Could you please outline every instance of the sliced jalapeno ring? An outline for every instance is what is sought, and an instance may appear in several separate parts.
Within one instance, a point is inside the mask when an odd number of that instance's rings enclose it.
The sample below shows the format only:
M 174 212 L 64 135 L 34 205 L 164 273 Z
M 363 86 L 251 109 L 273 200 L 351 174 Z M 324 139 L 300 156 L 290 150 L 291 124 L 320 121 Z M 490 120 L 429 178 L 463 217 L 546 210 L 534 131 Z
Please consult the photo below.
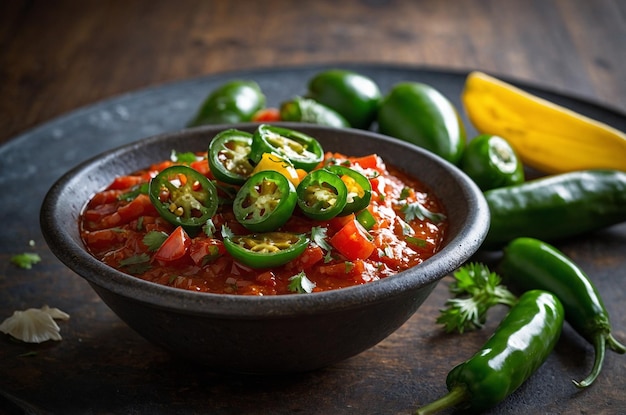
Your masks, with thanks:
M 339 176 L 346 186 L 347 190 L 347 202 L 343 210 L 339 215 L 343 216 L 352 213 L 360 211 L 364 209 L 369 205 L 371 198 L 371 183 L 367 177 L 355 170 L 345 166 L 339 165 L 330 165 L 325 167 L 331 172 Z
M 193 233 L 203 226 L 216 212 L 218 205 L 218 197 L 216 187 L 207 177 L 190 167 L 182 165 L 176 165 L 167 168 L 162 171 L 150 181 L 148 192 L 151 201 L 161 216 L 169 222 L 176 226 L 181 226 L 188 232 Z
M 239 190 L 233 203 L 233 212 L 238 222 L 248 229 L 254 232 L 269 232 L 277 229 L 285 223 L 291 216 L 296 205 L 297 198 L 295 188 L 287 178 L 278 172 L 267 170 L 256 173 L 249 178 Z
M 323 159 L 324 155 L 323 150 L 319 142 L 314 138 L 298 131 L 282 127 L 260 124 L 254 134 L 250 156 L 255 163 L 258 163 L 264 153 L 276 153 L 290 160 L 295 167 L 303 170 L 310 171 L 316 167 Z
M 250 133 L 234 129 L 230 129 L 221 132 L 215 136 L 209 145 L 208 150 L 209 166 L 216 179 L 226 183 L 239 185 L 244 183 L 246 179 L 250 176 L 254 168 L 250 161 L 249 156 L 251 151 L 252 137 Z
M 306 235 L 284 232 L 269 232 L 242 236 L 234 236 L 224 239 L 224 245 L 226 249 L 235 260 L 252 268 L 270 268 L 283 265 L 293 260 L 302 254 L 309 244 L 309 239 Z
M 330 219 L 340 214 L 346 205 L 347 197 L 347 189 L 343 181 L 336 175 L 325 169 L 319 169 L 308 173 L 297 187 L 297 202 L 304 215 L 312 219 L 321 221 Z

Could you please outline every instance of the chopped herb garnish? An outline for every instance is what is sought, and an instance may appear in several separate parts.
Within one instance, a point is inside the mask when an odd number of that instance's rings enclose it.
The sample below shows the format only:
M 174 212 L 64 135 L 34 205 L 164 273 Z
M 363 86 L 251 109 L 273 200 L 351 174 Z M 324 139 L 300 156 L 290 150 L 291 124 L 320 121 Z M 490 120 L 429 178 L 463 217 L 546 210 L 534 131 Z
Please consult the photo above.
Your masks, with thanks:
M 303 270 L 301 272 L 289 278 L 290 282 L 288 286 L 289 291 L 299 293 L 311 293 L 315 287 L 317 285 L 309 280 Z
M 235 235 L 234 234 L 226 224 L 223 224 L 221 230 L 221 234 L 224 239 L 231 238 Z
M 332 246 L 326 241 L 327 235 L 327 228 L 321 227 L 313 227 L 311 230 L 311 238 L 315 244 L 317 244 L 319 247 L 328 252 L 332 251 Z
M 354 263 L 349 261 L 346 261 L 345 264 L 345 272 L 346 274 L 351 272 L 354 268 Z
M 422 248 L 428 246 L 428 242 L 426 240 L 419 238 L 411 236 L 407 236 L 405 239 L 407 243 Z
M 172 150 L 170 157 L 171 161 L 186 164 L 190 164 L 198 160 L 198 157 L 192 152 L 187 152 L 179 153 L 175 150 Z
M 149 183 L 146 182 L 133 186 L 130 191 L 119 195 L 117 200 L 124 201 L 131 201 L 135 199 L 139 194 L 143 194 L 148 195 Z
M 31 269 L 34 264 L 41 262 L 41 258 L 38 254 L 34 253 L 21 253 L 23 254 L 18 254 L 11 257 L 11 263 L 21 268 L 26 269 Z
M 144 216 L 140 216 L 137 221 L 137 225 L 136 229 L 139 231 L 141 231 L 143 228 Z
M 421 220 L 428 219 L 434 223 L 439 223 L 446 219 L 445 214 L 432 212 L 425 207 L 419 202 L 414 202 L 412 203 L 405 203 L 401 209 L 404 214 L 407 221 L 411 221 L 417 219 Z
M 124 259 L 119 262 L 120 267 L 124 267 L 128 273 L 133 274 L 140 274 L 145 272 L 150 269 L 150 257 L 146 253 L 142 253 L 142 254 L 129 257 L 129 258 Z
M 154 251 L 158 250 L 163 243 L 168 237 L 167 233 L 160 231 L 149 231 L 144 237 L 142 241 L 147 246 L 150 251 Z
M 410 194 L 410 188 L 406 187 L 404 187 L 401 192 L 399 198 L 401 200 L 405 200 Z
M 214 261 L 218 258 L 220 257 L 219 247 L 213 245 L 208 247 L 209 254 L 205 255 L 202 259 L 202 266 L 203 266 Z
M 202 228 L 203 232 L 210 238 L 214 236 L 216 231 L 217 231 L 216 227 L 212 219 L 208 219 L 204 226 Z
M 405 221 L 398 217 L 397 219 L 402 231 L 403 236 L 410 236 L 414 235 L 415 232 L 413 228 Z

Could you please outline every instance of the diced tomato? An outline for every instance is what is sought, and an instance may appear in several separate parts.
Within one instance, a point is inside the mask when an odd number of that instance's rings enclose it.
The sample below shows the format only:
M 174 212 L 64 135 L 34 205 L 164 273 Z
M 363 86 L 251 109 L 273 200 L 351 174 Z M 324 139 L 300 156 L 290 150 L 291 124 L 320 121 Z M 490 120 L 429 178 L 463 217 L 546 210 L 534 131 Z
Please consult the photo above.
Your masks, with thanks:
M 336 232 L 340 230 L 344 227 L 351 222 L 355 220 L 355 216 L 352 212 L 351 214 L 343 216 L 337 216 L 328 221 L 330 229 Z
M 111 249 L 112 246 L 116 246 L 123 241 L 124 237 L 123 233 L 114 231 L 109 229 L 105 229 L 103 230 L 98 230 L 91 232 L 86 232 L 83 236 L 86 242 L 92 251 L 97 252 L 101 250 Z
M 144 178 L 140 176 L 119 176 L 121 177 L 116 177 L 107 189 L 110 190 L 123 190 L 128 189 L 144 181 Z
M 166 160 L 159 163 L 155 164 L 152 165 L 149 170 L 155 172 L 159 172 L 163 170 L 168 167 L 172 166 L 174 163 L 170 160 Z
M 270 287 L 275 287 L 277 283 L 276 280 L 276 275 L 271 271 L 267 271 L 260 273 L 255 279 L 257 283 Z
M 93 208 L 100 205 L 112 203 L 117 202 L 119 195 L 123 194 L 123 190 L 111 189 L 110 190 L 106 190 L 95 194 L 88 204 L 88 208 Z
M 217 239 L 207 238 L 200 239 L 196 238 L 192 242 L 189 251 L 191 258 L 196 265 L 204 266 L 207 262 L 211 262 L 226 253 L 226 250 L 222 241 Z
M 194 169 L 210 179 L 214 179 L 214 177 L 210 170 L 208 162 L 208 159 L 204 158 L 204 159 L 193 162 L 189 166 Z
M 93 207 L 95 208 L 88 209 L 83 213 L 83 217 L 87 223 L 87 227 L 89 230 L 102 229 L 108 226 L 102 226 L 100 222 L 105 218 L 111 215 L 116 213 L 117 209 L 117 203 L 110 203 L 108 204 L 103 204 Z
M 311 267 L 322 260 L 324 257 L 324 252 L 319 246 L 315 245 L 316 246 L 309 246 L 300 256 L 290 263 L 289 267 L 296 270 L 303 270 Z
M 118 211 L 120 217 L 121 223 L 128 223 L 133 220 L 139 217 L 144 215 L 153 216 L 158 214 L 148 195 L 143 194 L 139 194 L 137 197 L 127 204 L 119 208 Z
M 364 169 L 373 169 L 379 172 L 384 173 L 385 169 L 386 169 L 382 161 L 378 155 L 374 154 L 364 156 L 351 158 L 352 163 L 357 164 Z
M 343 255 L 350 260 L 365 259 L 369 257 L 375 249 L 375 245 L 366 231 L 354 218 L 350 221 L 334 235 L 331 237 L 330 242 L 333 247 Z
M 319 267 L 320 273 L 324 275 L 336 278 L 347 279 L 362 280 L 362 276 L 365 270 L 365 263 L 361 260 L 355 260 L 355 261 L 336 263 L 327 265 L 323 265 Z
M 160 262 L 170 262 L 178 260 L 182 258 L 186 255 L 188 250 L 191 245 L 192 240 L 180 225 L 172 232 L 155 253 L 154 259 Z
M 252 117 L 251 122 L 272 122 L 281 121 L 280 110 L 277 108 L 265 108 L 256 112 Z

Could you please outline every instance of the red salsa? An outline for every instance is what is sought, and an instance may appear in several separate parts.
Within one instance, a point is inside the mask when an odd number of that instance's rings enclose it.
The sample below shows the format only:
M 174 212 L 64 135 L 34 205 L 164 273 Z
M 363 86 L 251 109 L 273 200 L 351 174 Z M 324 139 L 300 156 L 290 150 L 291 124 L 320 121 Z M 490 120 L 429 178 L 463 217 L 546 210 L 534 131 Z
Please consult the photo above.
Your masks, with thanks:
M 290 170 L 292 176 L 283 191 L 292 192 L 297 189 L 298 203 L 278 222 L 258 220 L 249 210 L 253 195 L 257 203 L 264 198 L 267 189 L 253 188 L 246 198 L 233 196 L 246 184 L 229 184 L 216 180 L 208 161 L 207 153 L 197 153 L 192 161 L 164 161 L 126 176 L 118 177 L 105 189 L 94 195 L 78 218 L 82 238 L 91 255 L 112 267 L 141 279 L 181 289 L 203 292 L 250 295 L 273 295 L 318 292 L 363 284 L 390 276 L 419 264 L 436 253 L 441 247 L 447 226 L 444 209 L 433 193 L 417 180 L 384 163 L 379 156 L 351 157 L 334 153 L 324 153 L 322 162 L 313 171 L 323 168 L 337 174 L 344 183 L 332 185 L 333 175 L 318 175 L 313 187 L 298 186 L 310 172 L 297 168 Z M 189 167 L 210 181 L 217 191 L 219 202 L 214 210 L 202 208 L 202 213 L 211 217 L 201 225 L 191 228 L 166 219 L 168 212 L 184 216 L 183 208 L 194 209 L 181 201 L 174 204 L 167 186 L 149 190 L 149 183 L 167 168 L 181 165 Z M 320 200 L 328 203 L 328 189 L 343 188 L 347 189 L 348 198 L 339 215 L 331 212 L 335 199 L 320 208 Z M 370 183 L 360 187 L 341 169 L 330 169 L 331 165 L 358 171 Z M 354 203 L 363 187 L 369 187 L 369 201 L 365 206 Z M 195 195 L 202 180 L 183 178 L 181 187 L 189 181 L 189 192 Z M 274 265 L 279 254 L 288 255 L 292 256 L 286 264 Z M 272 247 L 277 253 L 265 250 L 268 240 L 277 241 Z M 284 194 L 276 204 L 288 198 Z M 245 248 L 239 256 L 240 245 Z M 159 202 L 164 202 L 166 213 Z M 273 222 L 273 229 L 266 227 Z

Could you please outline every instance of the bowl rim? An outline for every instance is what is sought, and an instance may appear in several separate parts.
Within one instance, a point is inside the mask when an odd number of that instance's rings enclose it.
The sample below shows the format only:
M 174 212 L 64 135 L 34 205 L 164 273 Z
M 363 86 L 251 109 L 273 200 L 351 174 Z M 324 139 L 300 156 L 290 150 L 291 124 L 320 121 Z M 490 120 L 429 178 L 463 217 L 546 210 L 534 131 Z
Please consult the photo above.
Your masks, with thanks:
M 227 318 L 278 318 L 297 315 L 303 316 L 361 307 L 366 304 L 381 302 L 406 294 L 406 290 L 415 290 L 438 282 L 444 276 L 437 276 L 437 271 L 443 266 L 450 272 L 459 266 L 477 250 L 486 236 L 490 224 L 487 203 L 477 185 L 457 167 L 433 153 L 409 143 L 371 131 L 350 128 L 338 130 L 334 128 L 311 124 L 281 122 L 276 124 L 295 129 L 314 135 L 313 131 L 332 130 L 341 134 L 357 134 L 397 146 L 405 147 L 406 151 L 417 153 L 446 169 L 463 190 L 469 207 L 465 222 L 456 235 L 445 241 L 442 249 L 433 257 L 410 269 L 386 278 L 356 286 L 315 293 L 309 295 L 291 294 L 264 296 L 251 296 L 195 292 L 166 286 L 141 279 L 114 269 L 95 258 L 62 227 L 55 226 L 56 218 L 62 211 L 62 198 L 67 188 L 77 181 L 80 175 L 97 163 L 114 159 L 121 155 L 175 137 L 182 139 L 198 134 L 216 133 L 222 130 L 233 128 L 245 130 L 255 128 L 259 123 L 221 124 L 190 128 L 151 136 L 108 150 L 84 161 L 69 170 L 54 183 L 45 196 L 40 210 L 40 225 L 44 238 L 54 255 L 69 268 L 83 278 L 90 284 L 156 308 L 177 310 L 188 314 L 217 315 Z M 83 201 L 81 209 L 87 201 Z

